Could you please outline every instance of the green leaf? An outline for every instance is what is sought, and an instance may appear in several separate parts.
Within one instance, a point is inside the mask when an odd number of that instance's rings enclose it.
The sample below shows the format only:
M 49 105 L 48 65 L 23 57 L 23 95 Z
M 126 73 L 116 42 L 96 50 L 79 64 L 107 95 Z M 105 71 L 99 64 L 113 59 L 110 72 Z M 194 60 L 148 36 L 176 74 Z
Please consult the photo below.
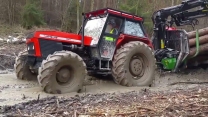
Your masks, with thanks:
M 29 29 L 33 27 L 34 26 L 38 26 L 38 27 L 42 25 L 46 25 L 45 24 L 43 17 L 43 14 L 39 6 L 40 0 L 28 0 L 25 6 L 24 7 L 22 14 L 22 26 L 27 29 Z

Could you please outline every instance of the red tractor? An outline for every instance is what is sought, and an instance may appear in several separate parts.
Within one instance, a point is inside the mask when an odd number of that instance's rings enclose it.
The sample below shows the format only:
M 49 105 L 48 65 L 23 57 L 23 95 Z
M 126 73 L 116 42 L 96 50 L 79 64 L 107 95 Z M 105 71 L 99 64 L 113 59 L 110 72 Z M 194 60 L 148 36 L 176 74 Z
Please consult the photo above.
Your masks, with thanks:
M 14 66 L 17 78 L 23 80 L 29 80 L 37 78 L 39 83 L 45 92 L 56 94 L 81 91 L 87 75 L 108 75 L 113 77 L 115 83 L 125 86 L 147 86 L 151 85 L 154 79 L 156 64 L 153 51 L 153 46 L 144 29 L 143 18 L 124 12 L 109 8 L 107 8 L 83 14 L 83 21 L 81 29 L 77 34 L 55 31 L 37 31 L 27 36 L 27 50 L 21 52 L 17 58 Z

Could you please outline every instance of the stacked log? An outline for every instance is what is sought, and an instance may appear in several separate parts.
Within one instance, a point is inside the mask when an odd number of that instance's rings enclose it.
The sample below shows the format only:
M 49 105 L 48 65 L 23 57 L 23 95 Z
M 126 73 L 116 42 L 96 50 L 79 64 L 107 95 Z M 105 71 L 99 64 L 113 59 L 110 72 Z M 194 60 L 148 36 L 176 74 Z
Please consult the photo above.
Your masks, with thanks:
M 188 32 L 189 45 L 190 49 L 190 53 L 188 57 L 189 58 L 189 62 L 191 62 L 188 64 L 202 63 L 203 63 L 203 62 L 208 60 L 208 27 L 206 28 L 200 29 L 198 30 L 199 34 L 199 48 L 198 55 L 196 57 L 192 58 L 196 53 L 197 52 L 196 43 L 196 31 L 194 31 Z

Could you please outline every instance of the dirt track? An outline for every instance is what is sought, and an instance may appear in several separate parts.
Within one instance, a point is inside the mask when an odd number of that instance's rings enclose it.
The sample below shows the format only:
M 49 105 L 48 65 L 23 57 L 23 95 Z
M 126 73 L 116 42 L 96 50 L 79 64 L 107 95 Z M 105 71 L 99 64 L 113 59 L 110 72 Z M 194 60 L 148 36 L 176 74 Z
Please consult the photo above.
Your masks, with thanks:
M 44 98 L 49 97 L 57 96 L 59 98 L 69 99 L 69 98 L 77 95 L 84 96 L 88 94 L 96 95 L 104 93 L 111 93 L 105 95 L 109 95 L 116 92 L 116 94 L 125 93 L 132 91 L 141 92 L 138 94 L 147 90 L 153 92 L 158 92 L 160 91 L 169 92 L 177 90 L 181 90 L 185 91 L 192 88 L 197 88 L 197 91 L 199 86 L 200 86 L 204 88 L 208 87 L 206 84 L 200 84 L 200 82 L 208 82 L 207 74 L 207 70 L 197 69 L 199 70 L 190 70 L 188 73 L 184 74 L 172 74 L 166 73 L 159 77 L 159 74 L 156 78 L 155 82 L 155 86 L 150 88 L 148 87 L 125 87 L 117 85 L 110 79 L 105 79 L 107 80 L 101 79 L 93 80 L 93 85 L 90 85 L 86 86 L 86 91 L 83 92 L 79 94 L 75 93 L 71 93 L 58 95 L 53 95 L 47 94 L 43 92 L 42 91 L 37 82 L 31 81 L 18 81 L 13 73 L 5 74 L 1 74 L 0 77 L 0 106 L 4 106 L 2 108 L 6 105 L 11 105 L 17 104 L 22 102 L 26 102 L 30 100 L 35 100 Z M 183 84 L 185 83 L 174 84 L 174 83 L 178 83 L 176 82 L 191 82 Z M 172 85 L 169 84 L 173 83 Z
M 162 75 L 161 77 L 157 76 L 155 82 L 155 86 L 153 87 L 125 87 L 115 84 L 112 80 L 112 79 L 105 78 L 107 79 L 96 79 L 92 81 L 92 85 L 90 85 L 86 86 L 86 91 L 84 91 L 79 95 L 83 95 L 87 93 L 91 93 L 93 94 L 100 93 L 104 93 L 123 92 L 134 91 L 134 90 L 138 91 L 142 89 L 147 88 L 154 91 L 161 91 L 166 90 L 183 89 L 192 88 L 198 85 L 197 83 L 200 82 L 208 82 L 206 71 L 201 69 L 201 70 L 194 71 L 194 70 L 188 72 L 191 72 L 186 75 L 187 74 L 171 74 L 167 73 Z M 33 99 L 37 99 L 39 94 L 41 99 L 42 98 L 49 96 L 57 96 L 61 97 L 65 96 L 69 97 L 77 95 L 77 93 L 64 94 L 58 95 L 52 95 L 44 93 L 39 86 L 38 82 L 34 81 L 25 81 L 17 80 L 15 75 L 14 73 L 11 73 L 7 74 L 0 74 L 0 91 L 1 95 L 0 100 L 0 106 L 5 105 L 12 105 L 18 103 L 27 101 Z M 187 84 L 181 83 L 183 84 L 169 85 L 169 84 L 173 83 L 177 83 L 178 82 L 192 82 L 193 84 Z
M 160 96 L 165 96 L 167 99 L 172 98 L 171 95 L 175 95 L 175 93 L 167 94 L 173 91 L 180 91 L 176 94 L 184 95 L 186 96 L 192 92 L 198 93 L 198 91 L 208 93 L 207 91 L 208 85 L 204 83 L 208 83 L 208 77 L 207 79 L 208 70 L 198 69 L 196 70 L 189 70 L 184 73 L 175 74 L 165 73 L 156 76 L 155 83 L 155 87 L 125 87 L 117 85 L 110 79 L 96 79 L 92 81 L 92 85 L 86 86 L 86 90 L 79 94 L 75 93 L 71 93 L 58 95 L 52 95 L 44 93 L 39 86 L 38 82 L 32 81 L 23 81 L 17 80 L 13 72 L 4 71 L 0 71 L 0 115 L 5 113 L 10 114 L 19 114 L 23 113 L 36 115 L 40 114 L 44 114 L 54 115 L 64 110 L 55 110 L 58 108 L 53 104 L 57 104 L 57 100 L 55 96 L 60 99 L 60 106 L 66 106 L 62 108 L 66 108 L 65 114 L 71 115 L 71 111 L 75 112 L 73 109 L 74 105 L 69 105 L 73 102 L 79 103 L 79 108 L 83 108 L 86 103 L 91 102 L 95 104 L 90 108 L 98 107 L 98 104 L 105 105 L 103 100 L 108 100 L 108 103 L 112 104 L 118 101 L 122 104 L 114 104 L 114 105 L 119 105 L 124 108 L 124 107 L 128 106 L 125 102 L 125 100 L 129 100 L 129 98 L 134 98 L 136 97 L 142 100 L 135 100 L 136 103 L 142 105 L 147 105 L 151 102 L 152 103 L 156 103 L 151 101 L 153 97 L 157 97 L 158 95 L 153 92 L 158 93 L 163 92 Z M 16 46 L 7 46 L 5 50 L 1 50 L 0 54 L 8 54 L 14 56 L 14 52 L 16 55 L 19 51 L 24 49 L 25 45 L 17 45 L 19 46 L 15 49 Z M 3 65 L 10 69 L 13 65 L 14 57 L 5 57 L 2 60 L 2 56 L 0 65 Z M 152 96 L 149 103 L 147 103 L 143 100 L 149 100 L 147 99 L 143 99 L 147 97 L 147 92 Z M 111 105 L 106 105 L 105 108 L 110 109 Z M 80 103 L 87 100 L 85 104 Z M 8 67 L 5 65 L 9 62 Z M 43 112 L 40 110 L 44 107 Z M 51 112 L 46 112 L 45 109 Z M 178 83 L 180 82 L 187 82 L 185 83 Z M 8 49 L 10 51 L 4 51 Z M 80 95 L 83 98 L 79 98 Z M 162 100 L 158 100 L 159 103 Z M 165 106 L 162 110 L 166 108 Z M 64 115 L 63 113 L 59 115 Z M 114 97 L 112 100 L 112 96 Z M 45 106 L 50 105 L 47 107 Z M 50 108 L 48 107 L 53 106 Z M 69 109 L 72 108 L 72 110 Z

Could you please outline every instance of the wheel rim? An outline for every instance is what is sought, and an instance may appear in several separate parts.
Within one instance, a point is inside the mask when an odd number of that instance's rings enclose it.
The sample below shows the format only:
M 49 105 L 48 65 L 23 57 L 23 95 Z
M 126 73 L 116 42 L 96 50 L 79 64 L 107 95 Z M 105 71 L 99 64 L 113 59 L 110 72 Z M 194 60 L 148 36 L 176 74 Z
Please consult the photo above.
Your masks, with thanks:
M 56 81 L 57 81 L 59 85 L 64 85 L 69 83 L 72 76 L 72 69 L 71 71 L 70 67 L 63 67 L 59 69 L 56 75 Z
M 137 55 L 135 55 L 131 58 L 129 68 L 130 72 L 134 79 L 140 79 L 144 74 L 145 70 L 143 58 Z

